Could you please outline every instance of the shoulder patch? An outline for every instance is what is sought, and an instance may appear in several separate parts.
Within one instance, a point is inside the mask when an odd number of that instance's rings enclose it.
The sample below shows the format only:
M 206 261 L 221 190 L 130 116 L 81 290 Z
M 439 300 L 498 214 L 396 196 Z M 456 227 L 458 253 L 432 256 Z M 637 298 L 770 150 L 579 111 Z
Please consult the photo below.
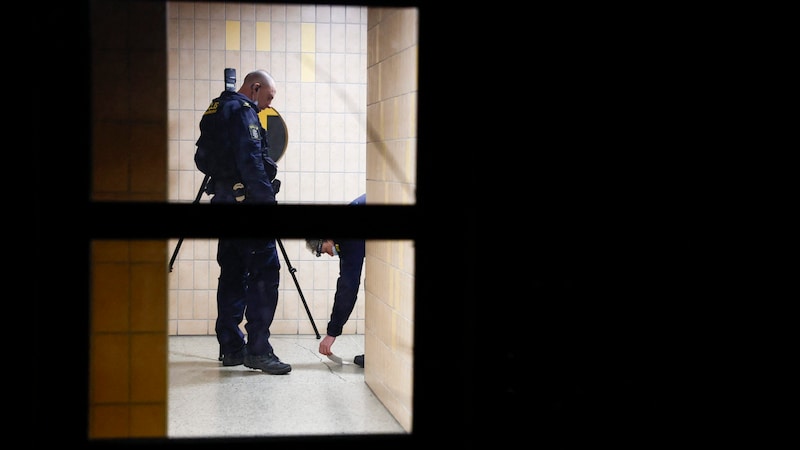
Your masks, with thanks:
M 203 115 L 213 114 L 216 113 L 219 106 L 219 101 L 212 101 L 212 102 L 204 113 Z
M 258 126 L 254 124 L 250 124 L 249 127 L 250 138 L 254 140 L 261 140 L 260 131 Z

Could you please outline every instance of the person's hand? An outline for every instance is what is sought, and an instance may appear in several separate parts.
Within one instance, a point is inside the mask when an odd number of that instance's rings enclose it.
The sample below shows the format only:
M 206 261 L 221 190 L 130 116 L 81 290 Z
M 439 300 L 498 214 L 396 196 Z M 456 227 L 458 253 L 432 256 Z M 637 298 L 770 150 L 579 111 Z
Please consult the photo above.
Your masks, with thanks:
M 319 353 L 327 356 L 333 354 L 331 348 L 335 341 L 337 337 L 326 335 L 322 340 L 319 345 Z

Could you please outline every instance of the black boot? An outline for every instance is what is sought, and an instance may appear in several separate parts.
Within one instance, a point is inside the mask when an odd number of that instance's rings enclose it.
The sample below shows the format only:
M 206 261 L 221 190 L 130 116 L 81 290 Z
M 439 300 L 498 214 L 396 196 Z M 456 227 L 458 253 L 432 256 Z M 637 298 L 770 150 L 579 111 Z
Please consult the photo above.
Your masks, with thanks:
M 269 354 L 259 356 L 246 354 L 244 358 L 244 366 L 253 369 L 261 370 L 269 374 L 278 375 L 289 373 L 292 369 L 290 365 L 282 362 L 277 356 L 270 352 Z

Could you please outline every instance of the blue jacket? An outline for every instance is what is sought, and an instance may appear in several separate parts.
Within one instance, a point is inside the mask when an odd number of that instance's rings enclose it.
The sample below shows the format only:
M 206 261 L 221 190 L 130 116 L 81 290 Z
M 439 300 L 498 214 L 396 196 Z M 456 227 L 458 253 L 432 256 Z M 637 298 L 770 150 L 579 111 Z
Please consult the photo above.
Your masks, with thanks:
M 222 153 L 217 163 L 220 176 L 212 175 L 209 185 L 209 194 L 214 194 L 216 202 L 234 202 L 233 184 L 240 182 L 245 185 L 245 202 L 250 203 L 275 203 L 275 193 L 272 182 L 277 174 L 277 164 L 269 156 L 269 147 L 266 131 L 261 125 L 258 115 L 258 110 L 249 98 L 237 92 L 224 91 L 219 97 L 213 100 L 200 121 L 201 136 L 196 143 L 197 147 L 214 148 Z
M 327 327 L 327 335 L 336 337 L 342 334 L 342 328 L 349 318 L 354 308 L 359 290 L 365 255 L 365 239 L 333 239 L 339 249 L 339 272 L 331 315 Z M 365 205 L 366 194 L 363 194 L 350 203 L 350 205 Z

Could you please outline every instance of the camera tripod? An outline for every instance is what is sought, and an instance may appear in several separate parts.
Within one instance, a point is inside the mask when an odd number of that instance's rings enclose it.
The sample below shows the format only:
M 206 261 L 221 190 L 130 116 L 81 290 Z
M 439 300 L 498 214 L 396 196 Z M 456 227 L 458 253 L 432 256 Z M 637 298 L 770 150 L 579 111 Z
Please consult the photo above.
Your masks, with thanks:
M 297 269 L 293 267 L 289 259 L 283 244 L 280 238 L 276 238 L 285 262 L 286 262 L 289 272 L 292 276 L 295 285 L 308 317 L 318 340 L 321 336 L 314 321 L 295 273 Z M 199 203 L 205 190 L 210 177 L 209 175 L 205 175 L 198 192 L 193 202 L 193 204 Z M 174 263 L 181 246 L 184 238 L 180 237 L 178 241 L 169 263 L 169 272 L 172 272 Z

